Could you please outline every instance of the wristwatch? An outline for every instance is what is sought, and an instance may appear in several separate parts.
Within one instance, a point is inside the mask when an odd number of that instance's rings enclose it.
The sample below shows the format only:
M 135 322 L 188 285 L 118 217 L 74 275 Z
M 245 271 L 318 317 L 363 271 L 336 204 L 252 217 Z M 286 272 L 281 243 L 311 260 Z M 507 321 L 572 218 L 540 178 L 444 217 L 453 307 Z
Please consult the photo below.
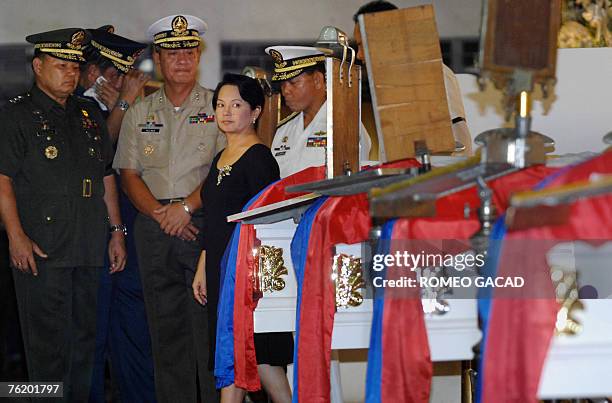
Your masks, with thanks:
M 122 99 L 117 102 L 117 106 L 118 106 L 120 110 L 124 111 L 124 112 L 128 110 L 130 106 L 130 104 L 126 101 Z
M 110 231 L 111 233 L 120 231 L 123 232 L 124 235 L 127 236 L 127 228 L 125 224 L 118 224 L 116 225 L 111 225 L 110 227 Z
M 187 204 L 183 199 L 181 202 L 181 204 L 182 206 L 185 211 L 190 215 L 192 215 L 192 211 L 191 210 Z

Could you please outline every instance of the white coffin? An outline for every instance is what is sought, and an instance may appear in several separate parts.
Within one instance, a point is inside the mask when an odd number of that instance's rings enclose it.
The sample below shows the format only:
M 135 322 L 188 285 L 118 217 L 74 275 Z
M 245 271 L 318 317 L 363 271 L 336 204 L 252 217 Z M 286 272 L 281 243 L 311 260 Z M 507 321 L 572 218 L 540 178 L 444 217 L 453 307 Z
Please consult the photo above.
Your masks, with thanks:
M 579 277 L 579 283 L 597 285 L 601 297 L 606 299 L 581 300 L 585 308 L 574 315 L 583 326 L 582 332 L 574 336 L 558 336 L 553 339 L 544 366 L 539 388 L 539 397 L 543 399 L 584 398 L 612 396 L 612 298 L 612 241 L 597 247 L 593 247 L 583 242 L 558 244 L 555 253 L 566 254 L 565 266 L 576 267 Z M 552 259 L 549 253 L 549 264 Z
M 257 237 L 264 245 L 276 246 L 283 249 L 283 257 L 289 273 L 285 278 L 286 286 L 281 292 L 267 293 L 259 302 L 254 314 L 254 326 L 257 333 L 295 330 L 296 282 L 290 255 L 290 244 L 297 226 L 291 219 L 271 224 L 255 225 Z M 476 300 L 450 300 L 451 311 L 444 316 L 426 317 L 426 323 L 432 357 L 432 361 L 445 361 L 468 360 L 473 358 L 473 346 L 480 341 L 481 333 L 478 327 Z M 348 349 L 369 348 L 372 314 L 372 299 L 366 299 L 360 307 L 340 309 L 336 312 L 332 340 L 332 349 Z M 359 245 L 338 245 L 335 251 L 358 256 L 362 253 Z
M 560 336 L 553 339 L 544 367 L 538 394 L 541 399 L 582 398 L 612 396 L 612 300 L 583 300 L 584 311 L 576 314 L 584 327 L 583 332 L 575 336 Z

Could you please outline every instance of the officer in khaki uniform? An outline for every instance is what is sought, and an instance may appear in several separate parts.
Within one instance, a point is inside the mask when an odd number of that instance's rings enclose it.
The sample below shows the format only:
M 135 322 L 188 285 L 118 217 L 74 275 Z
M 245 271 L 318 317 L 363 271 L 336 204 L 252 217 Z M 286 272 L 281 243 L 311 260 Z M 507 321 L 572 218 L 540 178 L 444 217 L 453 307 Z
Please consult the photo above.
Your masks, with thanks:
M 217 130 L 212 105 L 212 91 L 202 88 L 196 81 L 202 35 L 207 25 L 199 18 L 187 15 L 174 15 L 159 20 L 149 28 L 148 35 L 154 44 L 154 61 L 164 77 L 164 86 L 129 109 L 123 121 L 113 167 L 120 171 L 123 188 L 139 211 L 135 224 L 135 238 L 153 349 L 156 395 L 160 402 L 195 402 L 197 398 L 197 376 L 203 401 L 213 401 L 217 398 L 212 375 L 208 370 L 207 311 L 193 299 L 191 286 L 200 252 L 200 242 L 198 230 L 203 220 L 198 210 L 201 205 L 200 188 L 209 171 L 213 158 L 225 145 L 225 137 Z
M 123 228 L 120 218 L 115 181 L 112 174 L 112 149 L 104 121 L 97 106 L 90 101 L 73 95 L 79 76 L 79 63 L 84 62 L 82 47 L 89 39 L 89 34 L 81 28 L 70 28 L 27 36 L 26 40 L 36 45 L 32 66 L 36 82 L 28 93 L 13 99 L 0 113 L 0 216 L 9 237 L 10 253 L 30 381 L 64 382 L 63 401 L 88 401 L 95 346 L 96 300 L 99 272 L 103 267 L 109 228 L 112 233 L 107 247 L 112 271 L 121 271 L 125 263 L 125 250 Z

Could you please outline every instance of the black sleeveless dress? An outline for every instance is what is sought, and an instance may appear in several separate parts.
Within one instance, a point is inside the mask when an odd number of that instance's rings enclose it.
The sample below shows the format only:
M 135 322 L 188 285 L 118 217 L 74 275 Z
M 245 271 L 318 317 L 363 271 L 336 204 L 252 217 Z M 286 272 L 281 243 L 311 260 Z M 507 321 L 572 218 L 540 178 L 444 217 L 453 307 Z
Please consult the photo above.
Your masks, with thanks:
M 204 217 L 204 225 L 200 230 L 203 235 L 203 247 L 206 251 L 206 273 L 208 310 L 209 316 L 210 349 L 209 368 L 213 370 L 216 339 L 217 310 L 220 287 L 220 263 L 236 224 L 227 222 L 226 217 L 241 211 L 247 202 L 269 184 L 279 179 L 279 167 L 269 148 L 262 144 L 254 144 L 234 164 L 217 169 L 217 165 L 221 152 L 217 154 L 212 163 L 210 171 L 201 189 L 201 195 Z M 258 364 L 267 364 L 277 366 L 285 366 L 293 362 L 293 337 L 291 332 L 281 332 L 279 333 L 263 333 L 255 334 L 256 355 Z

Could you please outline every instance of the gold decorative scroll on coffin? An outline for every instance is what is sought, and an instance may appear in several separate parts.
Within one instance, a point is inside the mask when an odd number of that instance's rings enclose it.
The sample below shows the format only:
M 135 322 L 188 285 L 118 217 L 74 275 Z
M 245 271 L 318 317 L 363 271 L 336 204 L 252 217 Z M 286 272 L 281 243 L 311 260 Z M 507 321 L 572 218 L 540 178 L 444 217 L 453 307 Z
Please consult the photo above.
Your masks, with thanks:
M 255 267 L 253 268 L 254 294 L 260 297 L 266 292 L 282 291 L 285 287 L 285 281 L 280 277 L 289 274 L 284 264 L 283 253 L 282 248 L 272 246 L 262 245 L 253 250 L 255 261 Z
M 361 259 L 348 254 L 338 254 L 334 256 L 332 270 L 332 281 L 334 281 L 335 287 L 336 308 L 343 307 L 343 308 L 360 306 L 363 301 L 363 297 L 361 291 L 365 285 L 362 274 L 362 266 Z
M 570 270 L 557 266 L 553 266 L 550 270 L 552 280 L 557 301 L 560 305 L 557 315 L 555 326 L 555 335 L 576 335 L 582 331 L 582 326 L 574 316 L 575 312 L 583 309 L 583 304 L 579 299 L 579 295 L 577 281 L 577 273 L 575 269 Z

